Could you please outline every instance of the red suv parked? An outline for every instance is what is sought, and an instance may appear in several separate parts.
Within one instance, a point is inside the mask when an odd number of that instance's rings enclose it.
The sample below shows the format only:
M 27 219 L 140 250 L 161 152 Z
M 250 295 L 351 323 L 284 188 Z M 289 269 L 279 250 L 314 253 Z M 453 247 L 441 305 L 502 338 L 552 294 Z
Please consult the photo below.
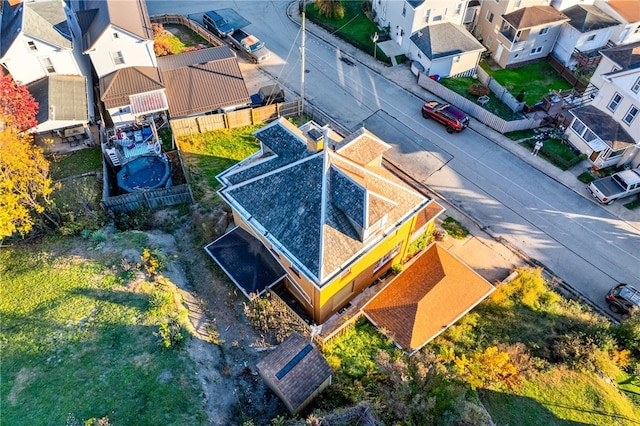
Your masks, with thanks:
M 448 133 L 461 132 L 464 128 L 469 126 L 469 119 L 466 114 L 453 106 L 449 104 L 442 104 L 436 101 L 429 101 L 424 104 L 422 108 L 422 114 L 424 118 L 432 118 L 445 125 Z

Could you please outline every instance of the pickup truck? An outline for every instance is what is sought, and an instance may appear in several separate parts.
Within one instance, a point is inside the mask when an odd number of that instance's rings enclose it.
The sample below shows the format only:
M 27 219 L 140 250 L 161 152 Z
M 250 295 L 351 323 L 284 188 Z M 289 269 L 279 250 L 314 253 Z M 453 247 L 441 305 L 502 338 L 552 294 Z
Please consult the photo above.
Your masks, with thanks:
M 276 103 L 281 103 L 285 101 L 285 96 L 284 91 L 279 85 L 275 84 L 261 87 L 258 92 L 250 97 L 251 99 L 252 106 L 263 106 L 270 105 Z
M 640 193 L 640 169 L 635 169 L 631 170 L 625 170 L 606 177 L 594 180 L 586 187 L 590 194 L 600 202 L 608 205 L 613 203 L 617 199 Z
M 262 62 L 268 60 L 272 53 L 264 46 L 264 42 L 260 41 L 257 37 L 251 35 L 240 29 L 235 29 L 233 33 L 230 34 L 228 38 L 233 45 L 235 47 L 249 55 L 254 63 Z

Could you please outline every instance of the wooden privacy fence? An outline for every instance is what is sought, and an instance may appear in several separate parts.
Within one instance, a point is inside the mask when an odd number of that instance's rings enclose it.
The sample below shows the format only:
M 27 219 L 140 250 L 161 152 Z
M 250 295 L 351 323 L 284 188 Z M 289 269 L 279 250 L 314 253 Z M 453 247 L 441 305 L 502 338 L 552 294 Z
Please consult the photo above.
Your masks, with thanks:
M 300 99 L 292 101 L 255 108 L 249 108 L 223 113 L 206 115 L 195 117 L 176 119 L 171 119 L 170 123 L 173 133 L 176 137 L 183 136 L 187 136 L 194 133 L 202 133 L 227 128 L 234 128 L 247 126 L 277 119 L 279 117 L 291 117 L 298 116 L 300 112 L 300 104 Z
M 501 85 L 483 69 L 481 67 L 477 67 L 477 72 L 478 80 L 487 86 L 495 95 L 499 99 L 514 112 L 521 112 L 524 108 L 525 102 L 520 102 L 505 88 Z
M 168 24 L 176 24 L 185 26 L 189 28 L 214 46 L 221 46 L 225 44 L 224 42 L 210 32 L 205 29 L 197 23 L 183 16 L 171 14 L 163 14 L 161 15 L 155 15 L 150 17 L 151 23 Z
M 482 107 L 438 83 L 431 79 L 421 72 L 417 84 L 437 96 L 465 111 L 472 116 L 489 127 L 503 134 L 514 131 L 536 128 L 542 126 L 543 120 L 539 119 L 524 118 L 519 120 L 507 121 L 493 114 Z
M 152 209 L 160 207 L 192 202 L 191 192 L 188 184 L 183 184 L 165 188 L 126 194 L 110 197 L 102 200 L 101 205 L 105 211 L 122 212 L 127 212 L 137 210 L 141 208 Z
M 547 55 L 547 61 L 555 71 L 559 73 L 562 78 L 564 79 L 576 89 L 579 90 L 583 90 L 587 88 L 587 83 L 582 82 L 570 69 L 566 67 L 556 58 L 552 55 Z

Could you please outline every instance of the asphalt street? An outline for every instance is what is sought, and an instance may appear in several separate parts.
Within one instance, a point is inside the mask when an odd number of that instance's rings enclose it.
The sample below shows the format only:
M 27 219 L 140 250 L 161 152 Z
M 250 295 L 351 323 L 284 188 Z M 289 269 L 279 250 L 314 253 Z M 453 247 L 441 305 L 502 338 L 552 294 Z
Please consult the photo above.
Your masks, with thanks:
M 572 172 L 561 172 L 541 159 L 530 155 L 525 149 L 474 121 L 472 128 L 450 136 L 440 124 L 422 118 L 419 107 L 432 95 L 419 88 L 407 65 L 385 67 L 370 57 L 317 28 L 307 30 L 305 46 L 305 74 L 301 73 L 301 34 L 299 19 L 287 17 L 288 2 L 254 1 L 204 1 L 175 2 L 147 0 L 150 15 L 162 13 L 180 13 L 200 22 L 202 13 L 213 8 L 233 8 L 252 23 L 244 29 L 264 40 L 273 54 L 272 59 L 259 67 L 292 92 L 300 94 L 303 75 L 305 101 L 324 111 L 342 126 L 352 130 L 364 125 L 393 146 L 389 158 L 452 205 L 461 210 L 485 231 L 542 264 L 599 306 L 604 306 L 603 295 L 617 282 L 635 283 L 640 288 L 640 212 L 630 211 L 619 205 L 604 207 L 589 199 Z M 343 61 L 343 57 L 349 58 L 353 65 Z

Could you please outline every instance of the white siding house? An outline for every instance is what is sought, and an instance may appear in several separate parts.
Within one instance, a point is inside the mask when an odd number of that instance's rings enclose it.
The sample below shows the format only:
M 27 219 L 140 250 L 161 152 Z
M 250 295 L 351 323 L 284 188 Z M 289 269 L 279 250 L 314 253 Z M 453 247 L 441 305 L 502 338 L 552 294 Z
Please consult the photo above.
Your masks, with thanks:
M 570 110 L 574 118 L 567 131 L 570 143 L 589 156 L 590 161 L 597 167 L 618 166 L 626 165 L 636 167 L 640 164 L 640 93 L 640 42 L 602 50 L 603 57 L 590 83 L 598 88 L 597 94 L 589 105 Z
M 597 0 L 594 4 L 613 17 L 622 24 L 614 30 L 610 40 L 617 45 L 623 45 L 640 41 L 640 0 Z
M 621 25 L 618 21 L 595 6 L 583 5 L 576 5 L 561 11 L 571 20 L 562 25 L 558 38 L 552 51 L 553 55 L 564 65 L 570 68 L 575 68 L 577 64 L 590 65 L 597 63 L 600 59 L 599 49 L 607 45 L 615 29 Z
M 79 27 L 82 33 L 83 47 L 83 53 L 89 55 L 97 76 L 101 78 L 119 69 L 130 67 L 157 67 L 156 57 L 153 50 L 153 34 L 145 4 L 143 0 L 93 0 L 84 2 L 82 9 L 76 12 Z

